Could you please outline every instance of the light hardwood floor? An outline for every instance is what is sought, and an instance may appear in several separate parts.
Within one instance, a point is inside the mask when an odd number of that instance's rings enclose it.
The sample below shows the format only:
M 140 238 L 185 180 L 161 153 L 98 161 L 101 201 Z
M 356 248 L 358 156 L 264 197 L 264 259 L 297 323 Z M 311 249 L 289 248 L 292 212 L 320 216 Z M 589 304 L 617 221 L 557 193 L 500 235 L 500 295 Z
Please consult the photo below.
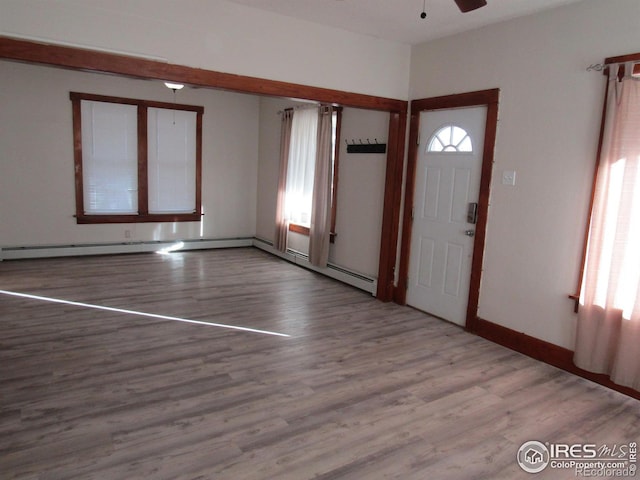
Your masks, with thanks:
M 279 332 L 289 338 L 0 294 L 0 479 L 279 479 L 463 479 L 574 478 L 573 472 L 546 470 L 536 476 L 520 471 L 515 453 L 524 441 L 618 443 L 640 440 L 640 402 L 523 356 L 412 309 L 379 302 L 367 294 L 282 261 L 255 249 L 233 249 L 156 255 L 152 254 L 0 262 L 0 289 L 103 306 Z

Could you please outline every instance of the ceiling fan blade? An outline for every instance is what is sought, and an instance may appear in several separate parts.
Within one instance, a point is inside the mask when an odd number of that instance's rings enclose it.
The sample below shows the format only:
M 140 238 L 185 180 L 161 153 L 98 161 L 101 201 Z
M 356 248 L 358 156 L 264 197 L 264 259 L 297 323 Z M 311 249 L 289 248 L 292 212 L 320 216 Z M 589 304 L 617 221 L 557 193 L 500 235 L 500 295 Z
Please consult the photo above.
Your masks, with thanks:
M 461 12 L 466 13 L 484 6 L 487 5 L 486 0 L 454 0 L 457 5 L 461 11 Z

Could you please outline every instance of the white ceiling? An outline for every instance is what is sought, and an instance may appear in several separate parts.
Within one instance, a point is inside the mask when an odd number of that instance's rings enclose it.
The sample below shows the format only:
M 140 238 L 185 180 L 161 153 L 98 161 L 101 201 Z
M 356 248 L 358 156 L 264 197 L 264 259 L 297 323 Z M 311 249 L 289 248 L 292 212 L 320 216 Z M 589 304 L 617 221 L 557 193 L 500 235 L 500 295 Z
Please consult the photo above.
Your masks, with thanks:
M 487 0 L 487 5 L 477 10 L 462 14 L 453 0 L 228 0 L 235 3 L 338 28 L 353 32 L 407 44 L 417 44 L 505 20 L 576 2 L 581 0 Z M 420 14 L 423 10 L 423 2 L 426 3 L 427 19 L 421 19 Z

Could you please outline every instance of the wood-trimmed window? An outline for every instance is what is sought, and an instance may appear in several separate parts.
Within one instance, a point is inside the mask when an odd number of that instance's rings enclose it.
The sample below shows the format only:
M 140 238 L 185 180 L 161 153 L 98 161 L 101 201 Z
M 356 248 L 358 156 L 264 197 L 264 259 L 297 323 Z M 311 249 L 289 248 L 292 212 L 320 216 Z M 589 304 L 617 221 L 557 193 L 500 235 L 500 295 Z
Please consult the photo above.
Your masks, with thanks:
M 337 196 L 339 177 L 339 163 L 340 141 L 340 137 L 342 117 L 342 107 L 334 107 L 333 116 L 333 161 L 332 170 L 333 174 L 331 204 L 331 228 L 330 240 L 333 244 L 336 236 Z M 310 230 L 308 226 L 294 223 L 289 223 L 288 230 L 293 232 L 308 236 L 310 235 Z
M 71 92 L 70 97 L 72 102 L 76 200 L 76 219 L 78 224 L 201 221 L 202 135 L 204 107 Z

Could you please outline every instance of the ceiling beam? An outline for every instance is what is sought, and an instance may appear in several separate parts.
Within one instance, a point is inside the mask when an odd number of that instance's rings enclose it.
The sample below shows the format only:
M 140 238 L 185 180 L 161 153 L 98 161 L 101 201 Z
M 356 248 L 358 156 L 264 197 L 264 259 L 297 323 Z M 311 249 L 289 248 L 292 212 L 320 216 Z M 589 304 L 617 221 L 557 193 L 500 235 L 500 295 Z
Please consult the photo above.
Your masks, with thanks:
M 406 101 L 284 82 L 190 67 L 137 57 L 92 50 L 0 36 L 0 59 L 12 60 L 93 72 L 115 74 L 135 78 L 177 82 L 194 86 L 232 91 L 241 93 L 311 100 L 323 103 L 331 103 L 351 107 L 392 112 L 407 113 L 408 101 Z

